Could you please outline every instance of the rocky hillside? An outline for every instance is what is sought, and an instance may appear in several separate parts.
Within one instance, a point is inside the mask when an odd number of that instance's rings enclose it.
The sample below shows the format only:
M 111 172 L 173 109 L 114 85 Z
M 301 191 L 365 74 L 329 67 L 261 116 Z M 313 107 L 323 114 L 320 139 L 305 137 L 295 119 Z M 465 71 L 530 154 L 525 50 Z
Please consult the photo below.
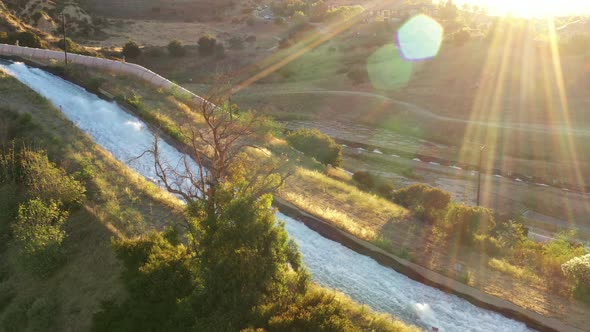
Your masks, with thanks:
M 36 29 L 43 33 L 55 35 L 61 34 L 61 29 L 62 19 L 65 18 L 67 30 L 70 35 L 91 36 L 100 32 L 95 26 L 93 19 L 84 9 L 82 9 L 77 1 L 31 0 L 6 0 L 4 5 L 2 11 L 8 9 L 13 21 L 20 21 L 20 25 L 24 24 Z

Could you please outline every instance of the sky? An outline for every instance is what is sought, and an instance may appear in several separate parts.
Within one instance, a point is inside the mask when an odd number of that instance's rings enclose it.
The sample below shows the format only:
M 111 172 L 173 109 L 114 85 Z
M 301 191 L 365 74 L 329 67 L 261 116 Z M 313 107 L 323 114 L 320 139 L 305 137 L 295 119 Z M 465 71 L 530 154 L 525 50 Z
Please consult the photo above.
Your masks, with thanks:
M 505 0 L 454 0 L 459 5 L 466 3 L 487 7 L 491 15 L 504 15 L 511 12 L 514 16 L 527 17 L 559 16 L 566 15 L 590 14 L 590 0 Z

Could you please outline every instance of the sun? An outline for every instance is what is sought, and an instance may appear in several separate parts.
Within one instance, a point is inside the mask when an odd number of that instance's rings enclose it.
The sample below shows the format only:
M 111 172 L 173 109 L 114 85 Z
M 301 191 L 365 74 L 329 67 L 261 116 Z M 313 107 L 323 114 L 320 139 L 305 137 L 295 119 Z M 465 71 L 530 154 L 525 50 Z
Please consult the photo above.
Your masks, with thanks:
M 560 1 L 550 0 L 457 0 L 456 3 L 459 4 L 469 3 L 467 4 L 482 6 L 487 8 L 490 14 L 495 15 L 504 15 L 509 14 L 520 17 L 543 17 L 573 15 L 583 15 L 590 14 L 590 0 L 564 0 Z

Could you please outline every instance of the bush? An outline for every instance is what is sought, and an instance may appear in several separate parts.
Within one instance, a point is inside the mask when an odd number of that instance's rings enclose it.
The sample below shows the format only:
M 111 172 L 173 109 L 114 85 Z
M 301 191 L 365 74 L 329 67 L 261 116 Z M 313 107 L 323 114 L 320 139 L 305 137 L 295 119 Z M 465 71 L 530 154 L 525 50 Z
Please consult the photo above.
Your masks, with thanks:
M 18 215 L 16 221 L 12 226 L 14 238 L 18 252 L 22 259 L 24 266 L 37 276 L 46 276 L 55 269 L 64 258 L 64 251 L 62 245 L 65 236 L 65 232 L 62 227 L 68 217 L 68 213 L 60 209 L 57 203 L 52 203 L 47 205 L 39 199 L 34 199 L 19 206 Z
M 396 203 L 416 211 L 416 207 L 420 206 L 423 208 L 426 215 L 430 215 L 434 213 L 439 212 L 447 208 L 448 204 L 450 203 L 451 197 L 449 193 L 437 188 L 433 188 L 422 184 L 415 184 L 405 188 L 395 191 L 393 195 L 393 199 Z
M 13 290 L 8 283 L 4 283 L 0 282 L 0 314 L 1 314 L 5 307 L 9 305 L 13 299 L 15 295 L 14 291 Z
M 186 55 L 186 50 L 183 44 L 178 40 L 171 40 L 167 47 L 169 54 L 175 57 L 181 57 L 185 55 Z
M 64 204 L 68 208 L 76 207 L 83 203 L 85 196 L 85 188 L 82 184 L 53 163 L 49 161 L 46 153 L 42 151 L 35 151 L 25 150 L 21 152 L 22 174 L 24 182 L 27 188 L 28 194 L 31 198 L 40 198 L 46 201 L 58 201 Z
M 30 331 L 48 331 L 55 330 L 55 319 L 58 312 L 58 306 L 54 299 L 42 297 L 35 300 L 27 311 L 28 325 Z
M 453 34 L 452 37 L 452 42 L 460 46 L 464 45 L 467 42 L 471 39 L 471 34 L 468 29 L 461 29 Z
M 219 43 L 215 46 L 215 54 L 216 58 L 221 59 L 225 58 L 225 48 L 223 44 Z
M 285 24 L 285 19 L 282 17 L 279 16 L 274 19 L 274 23 L 281 26 Z
M 235 36 L 229 40 L 230 48 L 233 49 L 239 50 L 244 48 L 244 41 L 242 38 Z
M 355 68 L 353 69 L 347 73 L 347 77 L 355 84 L 359 84 L 367 82 L 369 78 L 367 70 L 364 68 Z
M 564 275 L 575 282 L 573 293 L 575 297 L 586 302 L 590 302 L 590 254 L 584 256 L 576 257 L 563 264 L 561 267 Z
M 462 205 L 452 205 L 448 211 L 446 217 L 446 223 L 451 233 L 455 235 L 460 242 L 460 243 L 471 244 L 473 243 L 475 235 L 489 235 L 491 231 L 495 228 L 495 220 L 492 211 L 489 209 L 481 207 L 473 207 Z
M 158 47 L 152 47 L 145 49 L 145 54 L 150 57 L 157 58 L 163 57 L 165 54 L 164 50 L 162 48 Z
M 576 257 L 570 260 L 562 265 L 562 270 L 564 275 L 585 285 L 590 287 L 590 254 L 584 256 Z
M 9 37 L 7 32 L 1 31 L 0 32 L 0 43 L 9 43 Z
M 79 45 L 74 42 L 69 38 L 66 38 L 64 44 L 64 39 L 60 39 L 57 44 L 58 47 L 63 50 L 65 49 L 65 46 L 67 46 L 67 51 L 73 53 L 77 53 L 79 49 Z
M 332 138 L 322 133 L 316 129 L 300 129 L 290 133 L 287 137 L 287 141 L 291 146 L 300 151 L 326 165 L 332 164 L 330 165 L 337 167 L 341 165 L 342 161 L 342 149 L 340 145 L 335 142 Z
M 140 49 L 138 44 L 133 41 L 129 40 L 124 46 L 122 52 L 123 55 L 127 58 L 135 59 L 141 55 L 141 49 Z
M 383 183 L 377 186 L 377 193 L 381 196 L 390 200 L 395 189 L 393 185 L 389 183 Z
M 20 46 L 35 48 L 42 48 L 42 41 L 39 36 L 33 33 L 28 31 L 23 32 L 14 32 L 8 34 L 8 42 L 11 44 L 16 44 L 17 40 Z
M 302 24 L 306 22 L 307 18 L 304 12 L 300 11 L 296 11 L 291 17 L 293 21 L 297 24 Z
M 495 235 L 505 248 L 506 247 L 513 248 L 518 246 L 527 240 L 528 230 L 521 223 L 511 220 L 510 220 L 499 225 Z
M 375 179 L 373 175 L 366 171 L 358 171 L 353 174 L 352 178 L 358 185 L 361 189 L 369 191 L 372 190 L 375 186 Z
M 206 35 L 201 37 L 198 41 L 198 50 L 200 55 L 205 56 L 209 56 L 214 54 L 216 50 L 216 46 L 217 42 L 216 38 L 210 35 Z
M 26 303 L 20 302 L 22 303 L 14 303 L 6 309 L 6 310 L 0 321 L 0 331 L 7 332 L 20 332 L 26 330 L 27 324 L 27 312 L 30 302 Z

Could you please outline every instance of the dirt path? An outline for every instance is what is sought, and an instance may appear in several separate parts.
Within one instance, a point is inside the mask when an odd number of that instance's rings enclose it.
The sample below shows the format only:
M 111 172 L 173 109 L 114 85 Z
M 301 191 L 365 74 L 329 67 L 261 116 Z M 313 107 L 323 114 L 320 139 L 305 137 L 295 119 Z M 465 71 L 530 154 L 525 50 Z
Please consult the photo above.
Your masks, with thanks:
M 569 128 L 561 126 L 547 126 L 538 124 L 522 123 L 514 123 L 510 124 L 490 122 L 469 120 L 440 115 L 415 104 L 398 100 L 385 96 L 369 92 L 355 91 L 323 90 L 319 89 L 317 90 L 269 91 L 262 93 L 255 93 L 253 94 L 268 95 L 308 94 L 323 95 L 350 96 L 359 96 L 371 98 L 376 98 L 385 100 L 395 105 L 404 107 L 409 111 L 422 116 L 441 121 L 445 121 L 469 125 L 474 125 L 492 128 L 503 129 L 507 129 L 532 132 L 536 133 L 555 134 L 559 134 L 568 133 L 574 136 L 590 137 L 590 130 Z

